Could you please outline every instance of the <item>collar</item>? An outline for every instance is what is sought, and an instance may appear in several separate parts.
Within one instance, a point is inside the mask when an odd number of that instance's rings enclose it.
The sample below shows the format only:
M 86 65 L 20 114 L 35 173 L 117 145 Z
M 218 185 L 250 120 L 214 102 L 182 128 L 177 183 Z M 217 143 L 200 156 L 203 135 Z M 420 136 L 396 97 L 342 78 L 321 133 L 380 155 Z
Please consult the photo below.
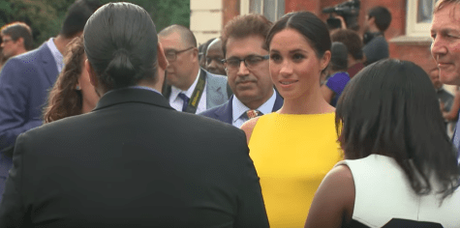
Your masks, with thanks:
M 95 109 L 93 111 L 101 109 L 115 105 L 123 103 L 140 103 L 149 104 L 166 108 L 174 110 L 169 104 L 166 98 L 165 98 L 157 91 L 153 89 L 149 89 L 126 87 L 127 88 L 122 88 L 110 91 L 106 93 L 102 96 L 97 104 Z
M 58 50 L 54 42 L 54 38 L 50 38 L 46 43 L 51 52 L 52 55 L 56 63 L 56 65 L 59 73 L 60 72 L 61 72 L 64 66 L 63 57 L 62 53 Z
M 232 119 L 233 123 L 239 119 L 246 111 L 251 110 L 246 106 L 235 96 L 233 96 L 232 105 Z M 273 93 L 272 95 L 267 101 L 256 109 L 263 113 L 261 114 L 267 114 L 272 112 L 273 111 L 273 107 L 275 103 L 276 97 L 276 92 L 273 88 Z
M 191 97 L 199 79 L 200 74 L 201 72 L 201 68 L 200 68 L 197 75 L 195 80 L 191 86 L 189 87 L 187 91 L 184 91 L 174 86 L 171 86 L 171 90 L 170 99 L 171 97 L 173 102 L 178 96 L 180 92 L 184 93 L 188 98 L 192 98 Z
M 104 94 L 105 95 L 118 90 L 121 90 L 129 88 L 134 89 L 142 89 L 152 91 L 157 93 L 161 95 L 162 95 L 159 91 L 153 88 L 144 86 L 128 86 L 130 87 L 116 89 L 112 90 L 109 91 Z

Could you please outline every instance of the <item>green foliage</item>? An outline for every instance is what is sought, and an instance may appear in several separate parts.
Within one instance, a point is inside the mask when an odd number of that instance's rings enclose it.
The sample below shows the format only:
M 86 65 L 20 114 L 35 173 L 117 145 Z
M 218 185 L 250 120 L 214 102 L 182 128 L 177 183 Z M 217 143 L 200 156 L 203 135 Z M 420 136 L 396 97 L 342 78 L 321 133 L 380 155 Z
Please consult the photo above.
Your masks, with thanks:
M 0 26 L 16 21 L 22 21 L 29 25 L 33 32 L 35 48 L 51 37 L 56 36 L 59 32 L 68 7 L 75 1 L 73 0 L 0 0 Z M 126 2 L 130 2 L 143 7 L 151 16 L 157 27 L 157 32 L 172 24 L 180 24 L 189 27 L 190 21 L 190 0 L 123 0 Z M 100 0 L 101 4 L 105 4 L 109 2 L 120 2 L 121 0 L 116 1 L 104 0 Z

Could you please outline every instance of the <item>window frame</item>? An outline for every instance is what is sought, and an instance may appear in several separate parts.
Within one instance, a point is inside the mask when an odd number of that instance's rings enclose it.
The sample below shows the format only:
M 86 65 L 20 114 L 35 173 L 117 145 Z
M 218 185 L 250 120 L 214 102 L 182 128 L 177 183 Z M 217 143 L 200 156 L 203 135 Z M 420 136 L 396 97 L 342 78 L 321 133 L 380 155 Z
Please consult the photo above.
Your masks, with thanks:
M 417 21 L 418 5 L 418 1 L 420 0 L 407 0 L 406 15 L 406 34 L 407 36 L 420 37 L 430 37 L 430 29 L 431 23 L 418 23 Z M 433 8 L 436 1 L 434 0 L 433 1 Z
M 264 0 L 257 0 L 261 2 L 261 10 L 262 12 L 250 12 L 250 0 L 240 0 L 240 15 L 246 15 L 252 13 L 263 15 L 268 18 L 263 12 L 264 9 Z M 276 0 L 276 4 L 277 2 L 275 9 L 275 21 L 272 22 L 274 22 L 279 19 L 277 11 L 278 11 L 279 7 L 279 0 Z M 281 14 L 283 15 L 286 13 L 284 12 Z M 284 5 L 284 0 L 283 3 Z

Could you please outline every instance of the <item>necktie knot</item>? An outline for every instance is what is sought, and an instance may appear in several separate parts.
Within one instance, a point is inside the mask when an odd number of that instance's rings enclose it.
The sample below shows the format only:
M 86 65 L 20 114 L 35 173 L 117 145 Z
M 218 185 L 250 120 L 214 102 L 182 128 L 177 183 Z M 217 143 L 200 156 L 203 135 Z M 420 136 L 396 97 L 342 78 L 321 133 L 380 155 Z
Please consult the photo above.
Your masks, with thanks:
M 183 100 L 182 112 L 185 112 L 188 106 L 188 105 L 190 98 L 188 98 L 185 94 L 181 92 L 182 93 L 177 94 L 179 95 L 177 96 Z
M 255 117 L 263 115 L 260 111 L 256 110 L 250 110 L 246 111 L 246 114 L 249 120 L 250 119 L 255 118 Z

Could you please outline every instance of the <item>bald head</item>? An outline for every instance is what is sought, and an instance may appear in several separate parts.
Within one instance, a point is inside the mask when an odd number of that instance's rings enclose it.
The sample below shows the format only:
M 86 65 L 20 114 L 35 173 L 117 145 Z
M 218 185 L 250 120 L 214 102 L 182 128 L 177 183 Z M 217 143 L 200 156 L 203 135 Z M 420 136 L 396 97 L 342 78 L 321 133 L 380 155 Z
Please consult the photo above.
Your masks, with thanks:
M 168 36 L 174 33 L 178 33 L 181 38 L 182 43 L 186 46 L 198 47 L 197 46 L 197 44 L 196 39 L 192 31 L 189 29 L 181 25 L 174 24 L 174 25 L 169 26 L 160 31 L 161 32 L 157 36 L 164 37 Z

